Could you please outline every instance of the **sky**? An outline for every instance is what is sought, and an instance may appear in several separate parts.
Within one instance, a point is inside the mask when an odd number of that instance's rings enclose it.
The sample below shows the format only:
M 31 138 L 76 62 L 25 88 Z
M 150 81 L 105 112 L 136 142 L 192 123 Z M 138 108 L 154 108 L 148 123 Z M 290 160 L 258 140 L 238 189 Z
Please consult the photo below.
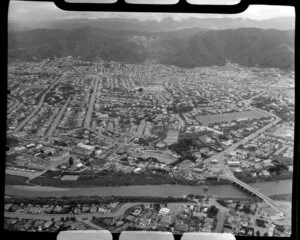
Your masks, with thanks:
M 115 12 L 111 13 L 107 12 L 75 12 L 63 11 L 56 7 L 54 3 L 50 2 L 37 2 L 11 1 L 9 7 L 9 20 L 22 22 L 23 21 L 32 21 L 55 20 L 63 19 L 82 18 L 128 18 L 132 19 L 133 18 L 141 20 L 155 20 L 159 21 L 164 18 L 171 17 L 177 20 L 190 17 L 211 18 L 229 17 L 234 18 L 240 17 L 241 18 L 248 18 L 258 20 L 267 19 L 277 17 L 292 17 L 296 15 L 293 7 L 281 6 L 270 6 L 262 5 L 250 6 L 245 12 L 238 14 L 192 14 L 156 13 L 119 13 Z M 222 0 L 222 2 L 229 4 L 235 3 L 238 0 Z M 157 2 L 159 0 L 127 0 L 132 2 L 147 1 Z M 221 0 L 209 0 L 217 3 L 221 1 Z M 188 0 L 195 3 L 200 0 Z M 113 0 L 100 0 L 108 2 Z M 166 0 L 169 1 L 174 2 L 174 0 Z M 71 2 L 75 0 L 67 0 Z M 96 0 L 88 0 L 92 2 Z M 208 0 L 202 0 L 207 2 Z

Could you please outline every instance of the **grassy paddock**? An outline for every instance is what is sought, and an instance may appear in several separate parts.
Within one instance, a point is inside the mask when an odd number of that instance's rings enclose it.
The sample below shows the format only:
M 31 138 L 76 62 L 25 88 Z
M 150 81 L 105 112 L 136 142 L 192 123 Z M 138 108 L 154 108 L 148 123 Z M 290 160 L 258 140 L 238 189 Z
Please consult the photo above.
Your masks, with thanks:
M 8 185 L 29 185 L 26 182 L 27 178 L 28 179 L 27 177 L 19 176 L 7 174 L 5 176 L 5 184 Z
M 97 175 L 93 176 L 85 175 L 80 175 L 77 181 L 62 181 L 58 178 L 48 177 L 49 173 L 44 176 L 43 175 L 32 180 L 30 183 L 38 185 L 46 186 L 61 187 L 76 187 L 99 186 L 115 186 L 140 185 L 151 185 L 172 184 L 195 185 L 198 183 L 195 181 L 191 181 L 180 179 L 175 179 L 168 175 L 153 174 L 147 173 L 134 174 L 134 173 L 130 174 L 118 173 L 110 173 L 103 175 Z
M 285 194 L 271 195 L 270 198 L 274 200 L 289 201 L 293 200 L 292 199 L 292 195 L 290 192 L 289 194 Z

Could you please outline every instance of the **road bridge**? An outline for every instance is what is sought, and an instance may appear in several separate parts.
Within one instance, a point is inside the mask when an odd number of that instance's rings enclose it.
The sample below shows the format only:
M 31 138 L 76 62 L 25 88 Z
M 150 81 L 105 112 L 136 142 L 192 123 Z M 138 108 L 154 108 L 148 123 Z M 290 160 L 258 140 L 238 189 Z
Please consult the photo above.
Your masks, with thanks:
M 246 191 L 262 200 L 276 211 L 276 212 L 281 213 L 280 209 L 273 203 L 273 200 L 268 197 L 254 188 L 247 184 L 234 177 L 228 177 L 227 179 L 231 181 L 234 184 Z
M 229 167 L 225 162 L 225 156 L 231 152 L 235 150 L 241 145 L 255 138 L 266 131 L 268 129 L 274 126 L 280 122 L 281 120 L 279 117 L 274 114 L 269 112 L 263 111 L 264 112 L 275 118 L 274 121 L 273 121 L 257 131 L 253 133 L 229 147 L 223 151 L 217 154 L 212 156 L 205 160 L 206 162 L 210 162 L 213 158 L 214 159 L 218 160 L 221 168 L 224 174 L 223 177 L 229 180 L 234 184 L 250 193 L 252 195 L 257 197 L 262 200 L 272 208 L 278 213 L 283 213 L 280 210 L 274 203 L 270 198 L 265 195 L 247 184 L 236 178 Z M 261 93 L 251 98 L 251 100 L 261 94 Z M 251 101 L 249 101 L 245 103 L 249 106 L 250 102 Z

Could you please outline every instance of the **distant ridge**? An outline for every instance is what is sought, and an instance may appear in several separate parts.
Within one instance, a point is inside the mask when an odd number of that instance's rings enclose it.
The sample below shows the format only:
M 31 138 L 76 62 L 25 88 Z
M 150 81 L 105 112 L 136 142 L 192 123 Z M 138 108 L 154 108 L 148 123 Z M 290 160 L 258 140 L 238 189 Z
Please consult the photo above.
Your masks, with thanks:
M 168 64 L 184 67 L 191 67 L 219 65 L 223 65 L 228 61 L 244 66 L 253 66 L 270 67 L 286 69 L 294 67 L 294 31 L 290 30 L 279 30 L 271 29 L 267 30 L 256 28 L 245 28 L 218 30 L 210 30 L 197 28 L 183 29 L 177 31 L 163 32 L 144 32 L 124 30 L 111 30 L 89 27 L 85 27 L 69 30 L 53 29 L 41 29 L 16 32 L 10 32 L 8 36 L 9 48 L 9 56 L 10 60 L 14 60 L 19 59 L 24 60 L 41 59 L 50 57 L 79 56 L 84 59 L 94 61 L 101 59 L 109 61 L 114 61 L 132 63 L 142 63 L 146 61 Z
M 21 28 L 20 23 L 12 20 L 9 21 L 10 24 L 9 31 L 16 31 L 41 28 L 70 30 L 70 29 L 90 27 L 111 30 L 121 30 L 132 31 L 153 32 L 172 31 L 187 28 L 216 29 L 254 28 L 288 30 L 294 30 L 295 26 L 295 17 L 281 17 L 262 20 L 258 20 L 238 18 L 195 18 L 195 17 L 178 20 L 168 17 L 170 18 L 165 18 L 160 21 L 151 20 L 143 21 L 135 19 L 106 18 L 90 19 L 86 18 L 45 21 L 22 21 L 22 26 Z

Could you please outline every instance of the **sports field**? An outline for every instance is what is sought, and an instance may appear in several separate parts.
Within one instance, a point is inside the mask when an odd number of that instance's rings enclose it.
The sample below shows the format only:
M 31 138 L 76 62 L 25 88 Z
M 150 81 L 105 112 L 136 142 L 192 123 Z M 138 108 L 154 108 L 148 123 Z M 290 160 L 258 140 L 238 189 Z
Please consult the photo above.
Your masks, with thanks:
M 210 124 L 224 122 L 230 122 L 234 120 L 249 119 L 249 120 L 262 118 L 263 117 L 268 117 L 269 115 L 261 111 L 255 110 L 251 111 L 245 111 L 229 113 L 219 114 L 206 115 L 202 116 L 197 116 L 196 118 L 198 122 L 202 123 L 203 126 L 207 126 Z
M 170 129 L 167 133 L 167 136 L 165 140 L 164 138 L 164 142 L 169 146 L 172 145 L 172 144 L 177 142 L 178 140 L 179 135 L 179 131 L 177 130 Z

